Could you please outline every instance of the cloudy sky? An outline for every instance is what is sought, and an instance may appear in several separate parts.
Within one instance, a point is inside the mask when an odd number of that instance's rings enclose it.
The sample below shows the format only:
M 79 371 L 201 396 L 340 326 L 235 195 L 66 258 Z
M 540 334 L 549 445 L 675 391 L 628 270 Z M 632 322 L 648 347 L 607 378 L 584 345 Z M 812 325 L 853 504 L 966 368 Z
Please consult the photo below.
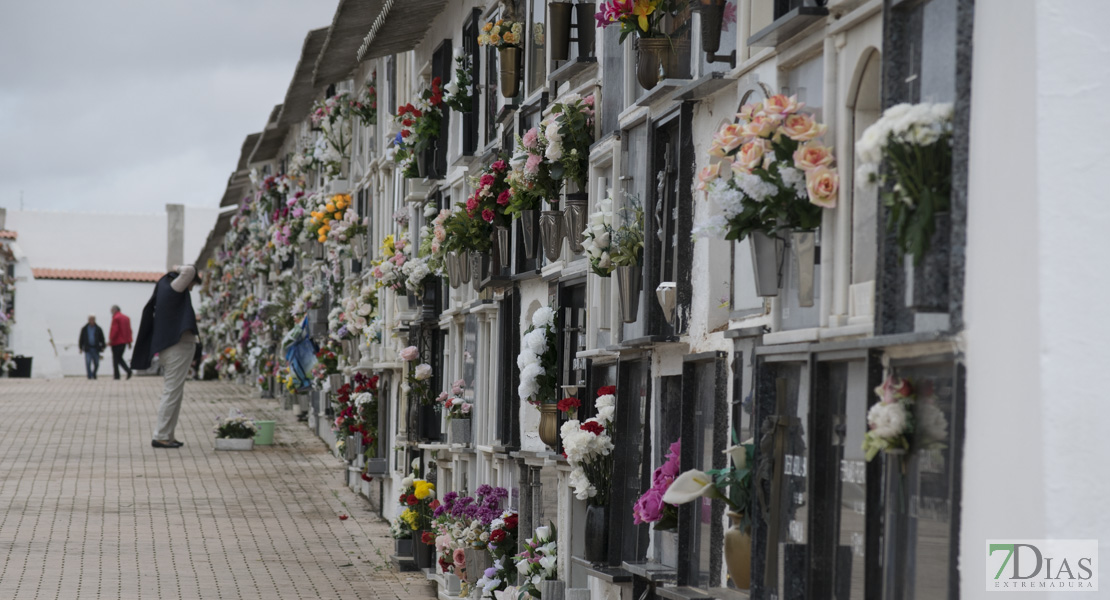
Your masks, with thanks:
M 0 206 L 18 210 L 22 190 L 25 209 L 161 213 L 166 202 L 216 207 L 246 135 L 261 129 L 273 106 L 282 101 L 308 30 L 330 24 L 337 0 L 61 0 L 54 2 L 0 0 L 0 187 Z

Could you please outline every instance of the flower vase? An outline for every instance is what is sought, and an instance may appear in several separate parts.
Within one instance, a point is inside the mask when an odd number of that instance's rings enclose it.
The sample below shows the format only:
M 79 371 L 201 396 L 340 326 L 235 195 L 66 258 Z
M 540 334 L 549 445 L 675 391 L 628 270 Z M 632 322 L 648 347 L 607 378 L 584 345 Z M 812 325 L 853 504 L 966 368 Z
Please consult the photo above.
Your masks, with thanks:
M 465 562 L 465 579 L 469 584 L 474 585 L 483 575 L 485 570 L 493 566 L 492 557 L 488 551 L 484 549 L 470 548 L 464 548 Z
M 520 88 L 521 73 L 523 65 L 523 48 L 509 46 L 499 48 L 500 72 L 500 91 L 502 96 L 506 98 L 512 98 L 518 95 Z
M 608 535 L 607 510 L 605 506 L 598 506 L 591 504 L 587 506 L 584 530 L 584 559 L 594 564 L 605 563 L 608 559 Z
M 576 31 L 578 43 L 578 53 L 579 57 L 590 57 L 594 56 L 595 50 L 595 15 L 597 12 L 596 3 L 579 1 L 575 6 L 577 12 Z
M 751 582 L 751 536 L 742 529 L 740 524 L 743 517 L 742 513 L 730 511 L 728 514 L 733 524 L 724 534 L 724 556 L 730 577 L 738 589 L 749 589 Z
M 559 413 L 557 404 L 551 403 L 540 403 L 537 408 L 540 412 L 540 420 L 538 428 L 538 433 L 541 441 L 548 446 L 554 451 L 558 448 L 559 436 Z
M 472 288 L 476 291 L 480 291 L 485 280 L 489 278 L 490 262 L 490 257 L 488 252 L 471 252 L 469 256 L 470 260 L 471 282 Z
M 254 442 L 254 438 L 243 438 L 239 439 L 225 438 L 217 438 L 215 441 L 215 450 L 222 451 L 246 451 L 253 450 Z
M 367 238 L 365 234 L 357 234 L 351 238 L 351 250 L 353 258 L 361 263 L 365 262 L 368 253 L 367 244 Z
M 471 425 L 471 419 L 467 418 L 451 418 L 448 422 L 448 444 L 467 444 L 471 443 L 471 436 L 472 432 Z
M 511 265 L 511 230 L 507 227 L 497 226 L 495 229 L 498 252 L 499 265 L 502 269 Z
M 471 281 L 470 257 L 470 252 L 467 250 L 463 250 L 458 253 L 459 259 L 458 267 L 459 271 L 459 281 L 462 285 Z
M 413 539 L 410 537 L 407 538 L 395 539 L 395 556 L 403 558 L 407 557 L 410 558 L 413 556 Z
M 536 244 L 540 210 L 523 210 L 519 221 L 521 226 L 522 238 L 525 258 L 529 260 L 535 259 L 537 255 L 537 246 Z
M 569 57 L 569 49 L 571 22 L 571 14 L 574 6 L 569 2 L 556 1 L 549 4 L 549 14 L 548 29 L 550 58 L 555 61 L 566 61 Z
M 769 236 L 761 231 L 754 231 L 748 236 L 751 253 L 756 291 L 757 295 L 763 297 L 773 297 L 778 295 L 778 291 L 781 286 L 781 280 L 783 261 L 783 243 L 780 238 Z
M 550 263 L 559 259 L 562 249 L 563 231 L 564 219 L 561 211 L 553 210 L 546 210 L 541 213 L 539 222 L 541 242 L 544 249 L 544 253 Z
M 588 195 L 584 193 L 567 194 L 566 201 L 566 207 L 564 211 L 564 227 L 567 239 L 573 254 L 582 254 L 588 216 Z
M 453 573 L 444 573 L 443 577 L 444 583 L 444 592 L 449 596 L 458 596 L 461 591 L 461 581 L 459 577 Z
M 638 82 L 646 91 L 655 87 L 659 81 L 670 78 L 687 79 L 689 69 L 688 60 L 683 64 L 683 56 L 689 57 L 689 40 L 664 37 L 658 38 L 637 38 L 637 61 L 636 74 Z
M 418 530 L 413 532 L 412 536 L 413 556 L 415 562 L 418 569 L 430 569 L 433 565 L 433 559 L 434 547 L 430 545 L 423 543 L 422 538 L 423 531 Z
M 816 245 L 816 236 L 814 231 L 793 231 L 790 238 L 798 277 L 798 301 L 800 307 L 812 307 L 814 303 L 814 288 Z
M 447 274 L 449 284 L 452 289 L 457 289 L 461 284 L 461 274 L 459 264 L 459 254 L 455 251 L 446 252 L 444 259 L 444 264 Z
M 702 51 L 709 54 L 715 54 L 720 48 L 723 15 L 727 0 L 699 0 L 696 10 L 700 13 Z
M 543 600 L 564 600 L 565 596 L 565 582 L 557 580 L 545 580 L 540 582 L 538 587 L 540 591 L 540 598 Z
M 642 268 L 640 264 L 631 266 L 617 266 L 616 271 L 620 306 L 623 322 L 630 323 L 637 321 L 642 281 Z

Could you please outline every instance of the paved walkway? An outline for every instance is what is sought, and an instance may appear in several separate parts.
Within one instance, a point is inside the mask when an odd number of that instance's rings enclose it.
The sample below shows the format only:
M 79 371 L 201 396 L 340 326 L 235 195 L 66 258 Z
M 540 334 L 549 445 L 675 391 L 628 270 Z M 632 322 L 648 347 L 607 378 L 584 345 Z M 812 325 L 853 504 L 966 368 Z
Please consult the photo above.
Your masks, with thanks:
M 394 571 L 389 560 L 394 546 L 386 525 L 370 511 L 368 503 L 342 485 L 342 465 L 328 453 L 323 443 L 273 400 L 260 400 L 250 388 L 213 382 L 188 382 L 177 438 L 187 443 L 181 450 L 153 449 L 150 442 L 161 378 L 136 378 L 130 381 L 81 379 L 46 381 L 0 379 L 0 599 L 307 599 L 432 598 L 434 590 L 419 576 Z M 251 417 L 278 420 L 274 447 L 257 447 L 253 452 L 214 452 L 212 429 L 216 416 L 224 415 L 235 406 Z

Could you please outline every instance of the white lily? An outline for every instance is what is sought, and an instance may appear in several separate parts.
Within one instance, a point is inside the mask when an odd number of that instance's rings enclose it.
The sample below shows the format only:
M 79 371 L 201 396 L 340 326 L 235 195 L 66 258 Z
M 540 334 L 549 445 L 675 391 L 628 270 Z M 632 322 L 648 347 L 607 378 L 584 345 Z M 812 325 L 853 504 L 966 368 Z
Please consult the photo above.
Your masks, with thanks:
M 701 497 L 722 500 L 735 510 L 733 502 L 720 493 L 712 477 L 703 471 L 694 469 L 685 472 L 678 476 L 664 494 L 663 502 L 674 505 L 685 504 Z

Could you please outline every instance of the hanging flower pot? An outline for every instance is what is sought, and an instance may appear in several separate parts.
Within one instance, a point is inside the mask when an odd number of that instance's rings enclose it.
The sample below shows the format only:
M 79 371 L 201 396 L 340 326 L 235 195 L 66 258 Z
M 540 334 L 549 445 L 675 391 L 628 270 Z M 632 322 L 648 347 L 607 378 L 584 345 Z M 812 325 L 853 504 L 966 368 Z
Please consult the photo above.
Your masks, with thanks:
M 730 577 L 738 589 L 749 589 L 751 584 L 751 536 L 742 529 L 740 524 L 743 517 L 742 513 L 730 511 L 728 515 L 732 522 L 732 526 L 724 533 L 724 556 Z
M 587 57 L 594 56 L 595 50 L 595 15 L 597 12 L 596 3 L 592 2 L 579 2 L 575 7 L 577 12 L 576 21 L 576 32 L 578 40 L 578 51 L 579 57 Z
M 537 245 L 540 211 L 536 210 L 522 210 L 519 221 L 521 227 L 525 258 L 529 260 L 536 258 L 537 254 Z
M 751 252 L 756 290 L 757 295 L 763 297 L 772 297 L 777 296 L 780 287 L 783 262 L 783 243 L 781 239 L 769 236 L 761 231 L 754 231 L 748 236 Z
M 547 259 L 551 262 L 558 260 L 561 254 L 562 248 L 562 242 L 564 234 L 563 227 L 564 221 L 562 212 L 555 210 L 546 210 L 541 212 L 539 223 L 541 236 L 541 242 Z
M 588 195 L 584 193 L 567 194 L 566 201 L 566 207 L 564 211 L 564 228 L 572 253 L 579 254 L 583 252 L 583 244 L 588 217 Z
M 713 55 L 719 50 L 720 46 L 723 16 L 727 0 L 698 0 L 697 9 L 700 15 L 702 51 Z
M 458 252 L 454 251 L 448 251 L 444 258 L 444 265 L 447 272 L 448 282 L 452 289 L 457 289 L 461 284 Z
M 498 249 L 499 267 L 508 267 L 511 263 L 511 231 L 508 227 L 496 226 L 495 230 L 496 238 L 496 244 Z
M 500 92 L 503 97 L 510 98 L 517 96 L 520 90 L 520 82 L 523 65 L 523 49 L 515 46 L 499 47 L 500 67 Z
M 465 250 L 458 253 L 459 259 L 458 268 L 459 266 L 459 282 L 463 284 L 467 283 L 471 280 L 470 257 L 470 252 Z
M 631 323 L 637 320 L 642 281 L 642 268 L 639 264 L 632 266 L 617 266 L 616 271 L 621 313 L 624 322 Z
M 555 61 L 565 61 L 569 59 L 569 49 L 571 22 L 571 16 L 573 5 L 569 2 L 556 1 L 549 4 L 549 12 L 548 33 L 550 44 L 549 50 L 551 54 L 550 58 Z
M 588 562 L 596 564 L 605 562 L 608 558 L 608 534 L 607 511 L 605 506 L 592 505 L 587 506 L 584 531 L 584 557 Z
M 637 38 L 637 80 L 646 91 L 655 87 L 659 81 L 669 78 L 688 78 L 689 64 L 683 64 L 683 57 L 688 58 L 689 50 L 689 40 L 663 37 L 657 38 Z
M 366 258 L 368 250 L 367 245 L 367 236 L 364 234 L 356 234 L 351 239 L 351 252 L 354 259 L 361 262 Z
M 557 449 L 559 440 L 558 408 L 557 404 L 551 403 L 542 403 L 537 406 L 540 412 L 540 421 L 538 429 L 538 433 L 541 441 L 553 450 Z
M 469 254 L 470 264 L 470 277 L 472 288 L 476 291 L 480 291 L 482 286 L 483 281 L 489 278 L 490 264 L 490 257 L 488 252 L 472 252 Z
M 816 249 L 816 236 L 814 231 L 792 231 L 791 236 L 791 244 L 798 276 L 798 301 L 800 307 L 812 307 L 814 303 L 814 284 Z

